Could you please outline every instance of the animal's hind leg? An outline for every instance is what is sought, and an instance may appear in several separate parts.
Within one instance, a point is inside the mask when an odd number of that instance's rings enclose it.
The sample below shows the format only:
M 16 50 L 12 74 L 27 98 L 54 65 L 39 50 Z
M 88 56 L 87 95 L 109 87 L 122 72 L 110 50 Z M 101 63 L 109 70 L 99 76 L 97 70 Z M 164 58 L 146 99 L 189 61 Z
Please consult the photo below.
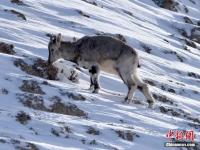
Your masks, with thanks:
M 93 93 L 98 93 L 100 88 L 98 78 L 99 80 L 100 69 L 99 65 L 95 65 L 91 66 L 89 70 L 90 76 L 90 88 L 88 89 L 92 90 Z
M 149 90 L 149 88 L 147 84 L 145 83 L 141 83 L 138 85 L 138 89 L 143 93 L 146 98 L 150 108 L 151 107 L 152 107 L 155 101 Z
M 121 78 L 127 86 L 128 88 L 128 93 L 126 97 L 125 98 L 124 102 L 126 102 L 130 103 L 132 100 L 135 93 L 136 88 L 137 90 L 137 85 L 133 78 L 132 78 L 131 74 L 127 73 L 129 74 L 127 74 L 123 71 L 120 72 L 119 70 L 119 74 Z
M 133 99 L 135 92 L 136 88 L 137 90 L 137 85 L 136 84 L 132 84 L 132 85 L 128 87 L 129 90 L 127 95 L 125 99 L 125 103 L 126 102 L 130 103 Z

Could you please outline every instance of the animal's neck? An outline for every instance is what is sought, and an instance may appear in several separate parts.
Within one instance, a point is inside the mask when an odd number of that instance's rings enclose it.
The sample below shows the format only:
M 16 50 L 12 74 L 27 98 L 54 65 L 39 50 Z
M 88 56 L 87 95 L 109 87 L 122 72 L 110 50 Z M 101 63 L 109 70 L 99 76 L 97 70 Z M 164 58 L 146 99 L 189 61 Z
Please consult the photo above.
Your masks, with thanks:
M 76 48 L 74 44 L 70 42 L 61 42 L 61 45 L 60 50 L 62 54 L 60 55 L 66 60 L 71 61 L 76 63 L 78 55 L 78 51 L 77 53 Z

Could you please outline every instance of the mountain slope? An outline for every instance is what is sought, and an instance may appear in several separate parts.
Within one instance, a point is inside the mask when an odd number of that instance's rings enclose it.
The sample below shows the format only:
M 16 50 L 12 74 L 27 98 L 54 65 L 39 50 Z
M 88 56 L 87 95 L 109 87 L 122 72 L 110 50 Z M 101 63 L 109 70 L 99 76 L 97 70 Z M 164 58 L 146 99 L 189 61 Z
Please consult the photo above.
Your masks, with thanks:
M 61 150 L 72 149 L 139 149 L 157 150 L 166 149 L 163 143 L 168 141 L 166 134 L 170 129 L 179 130 L 194 130 L 196 135 L 196 143 L 200 138 L 200 88 L 200 46 L 194 36 L 200 30 L 198 25 L 200 1 L 196 0 L 178 0 L 177 12 L 158 7 L 153 1 L 147 0 L 79 0 L 23 0 L 23 3 L 12 3 L 8 0 L 1 0 L 0 5 L 0 42 L 14 44 L 15 55 L 0 53 L 0 124 L 0 149 L 18 149 L 22 148 L 33 149 L 57 149 Z M 155 109 L 148 109 L 146 101 L 142 94 L 137 90 L 135 97 L 137 104 L 122 104 L 123 100 L 127 91 L 126 87 L 117 76 L 102 72 L 100 82 L 102 89 L 99 94 L 93 94 L 87 90 L 89 86 L 89 76 L 86 69 L 76 70 L 80 77 L 79 82 L 72 82 L 60 72 L 59 80 L 50 80 L 46 73 L 46 65 L 44 61 L 49 57 L 47 47 L 49 39 L 45 33 L 62 33 L 64 40 L 71 40 L 80 38 L 85 35 L 106 34 L 121 34 L 132 47 L 139 53 L 141 66 L 139 73 L 142 78 L 152 86 L 150 88 L 156 99 Z M 73 69 L 73 64 L 62 60 L 55 65 L 67 74 Z

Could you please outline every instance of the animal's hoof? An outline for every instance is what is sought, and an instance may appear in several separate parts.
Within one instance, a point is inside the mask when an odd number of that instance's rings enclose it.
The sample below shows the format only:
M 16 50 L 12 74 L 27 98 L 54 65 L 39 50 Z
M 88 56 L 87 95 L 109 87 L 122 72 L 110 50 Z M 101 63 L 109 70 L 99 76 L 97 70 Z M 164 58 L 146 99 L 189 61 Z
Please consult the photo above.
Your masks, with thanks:
M 126 104 L 126 103 L 128 104 L 132 101 L 127 98 L 125 98 L 125 99 L 122 103 Z
M 94 91 L 94 86 L 90 86 L 92 87 L 88 88 L 89 91 Z
M 95 89 L 92 93 L 94 93 L 98 94 L 99 93 L 99 89 Z
M 148 104 L 148 108 L 149 108 L 153 109 L 154 105 L 154 102 L 149 100 L 147 101 L 149 105 Z

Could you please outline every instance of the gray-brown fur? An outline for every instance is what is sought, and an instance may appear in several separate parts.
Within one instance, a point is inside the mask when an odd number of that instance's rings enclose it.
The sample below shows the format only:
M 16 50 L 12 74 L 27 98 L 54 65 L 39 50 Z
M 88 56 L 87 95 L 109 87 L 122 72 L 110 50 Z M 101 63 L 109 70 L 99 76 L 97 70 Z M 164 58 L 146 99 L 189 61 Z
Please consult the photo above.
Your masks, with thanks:
M 91 81 L 90 89 L 94 91 L 92 92 L 98 93 L 100 87 L 98 81 L 99 75 L 101 70 L 119 75 L 124 82 L 128 88 L 128 93 L 125 99 L 125 102 L 130 102 L 133 98 L 135 91 L 138 88 L 145 95 L 150 107 L 155 102 L 150 92 L 147 84 L 142 81 L 138 78 L 137 70 L 139 61 L 138 53 L 131 47 L 125 43 L 115 38 L 108 36 L 101 35 L 97 36 L 86 36 L 82 38 L 75 42 L 66 42 L 61 40 L 61 34 L 56 35 L 58 36 L 52 35 L 47 35 L 50 36 L 49 49 L 49 63 L 54 63 L 57 59 L 61 58 L 77 63 L 81 67 L 89 69 Z

